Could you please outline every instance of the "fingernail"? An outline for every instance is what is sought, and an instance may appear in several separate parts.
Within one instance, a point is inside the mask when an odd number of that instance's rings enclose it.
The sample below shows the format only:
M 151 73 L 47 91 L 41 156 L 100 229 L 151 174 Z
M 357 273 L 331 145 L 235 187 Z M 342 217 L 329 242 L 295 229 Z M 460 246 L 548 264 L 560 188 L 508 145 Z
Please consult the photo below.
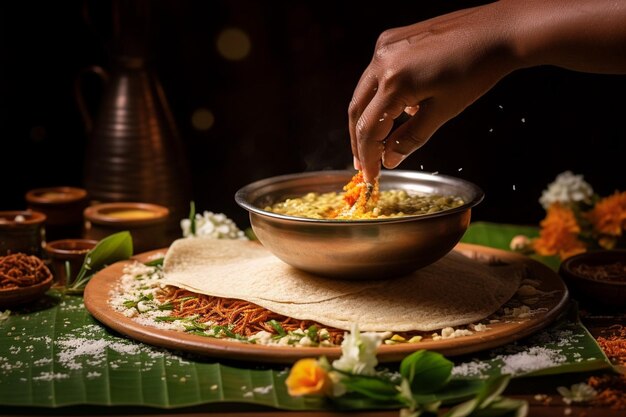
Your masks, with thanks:
M 387 168 L 391 169 L 396 167 L 404 160 L 406 156 L 402 154 L 396 152 L 390 151 L 386 151 L 383 155 L 383 165 Z
M 356 158 L 358 157 L 353 156 L 353 161 L 354 169 L 356 170 L 360 170 L 362 169 L 360 161 Z

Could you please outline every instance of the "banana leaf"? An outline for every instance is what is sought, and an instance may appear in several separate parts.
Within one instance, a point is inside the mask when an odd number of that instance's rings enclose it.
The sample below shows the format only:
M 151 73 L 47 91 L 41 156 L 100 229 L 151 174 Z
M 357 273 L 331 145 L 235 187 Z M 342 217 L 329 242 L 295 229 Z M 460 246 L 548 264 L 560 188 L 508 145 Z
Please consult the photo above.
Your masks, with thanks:
M 539 233 L 538 227 L 484 222 L 473 222 L 468 228 L 461 241 L 465 243 L 477 244 L 505 250 L 510 250 L 510 243 L 513 238 L 518 235 L 524 235 L 530 238 L 538 237 Z M 545 264 L 557 272 L 560 265 L 560 259 L 556 256 L 549 257 L 532 254 L 529 257 Z
M 51 293 L 47 298 L 25 310 L 16 311 L 0 324 L 0 405 L 55 407 L 81 404 L 104 405 L 129 405 L 171 408 L 221 402 L 255 404 L 290 410 L 324 409 L 328 405 L 321 400 L 289 397 L 285 388 L 286 368 L 260 368 L 252 364 L 236 366 L 150 346 L 124 338 L 111 332 L 93 319 L 85 309 L 81 297 Z M 453 373 L 456 379 L 478 379 L 501 374 L 505 365 L 513 356 L 537 349 L 552 349 L 559 358 L 558 363 L 544 364 L 529 371 L 522 369 L 515 376 L 577 372 L 608 368 L 609 363 L 593 338 L 579 322 L 565 318 L 548 329 L 522 343 L 512 344 L 466 361 L 459 359 Z
M 14 311 L 6 318 L 0 313 L 0 407 L 14 406 L 29 407 L 58 407 L 76 405 L 137 406 L 174 408 L 223 403 L 269 407 L 287 410 L 317 410 L 332 407 L 320 398 L 295 398 L 288 395 L 284 382 L 288 371 L 285 367 L 258 366 L 252 357 L 250 363 L 219 361 L 154 347 L 124 338 L 98 323 L 86 310 L 81 296 L 60 293 L 52 290 L 43 298 L 28 306 Z M 570 317 L 565 316 L 548 329 L 522 342 L 506 346 L 479 356 L 455 359 L 456 365 L 453 374 L 457 381 L 477 380 L 508 371 L 515 358 L 509 355 L 523 354 L 537 346 L 560 351 L 558 361 L 546 362 L 532 369 L 515 369 L 514 377 L 586 371 L 611 367 L 593 338 L 578 320 L 574 311 Z M 508 236 L 518 233 L 518 229 L 484 223 L 471 227 L 465 238 L 472 243 L 508 245 Z M 363 402 L 360 407 L 371 408 L 371 403 Z M 564 336 L 568 343 L 563 345 Z

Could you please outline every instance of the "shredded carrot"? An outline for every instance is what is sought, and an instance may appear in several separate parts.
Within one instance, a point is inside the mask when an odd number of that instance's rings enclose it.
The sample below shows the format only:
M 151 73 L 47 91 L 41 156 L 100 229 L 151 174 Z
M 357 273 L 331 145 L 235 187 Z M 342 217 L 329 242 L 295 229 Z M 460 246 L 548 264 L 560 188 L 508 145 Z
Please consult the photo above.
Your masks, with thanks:
M 329 332 L 329 341 L 334 345 L 340 345 L 346 331 L 337 328 L 326 326 L 310 320 L 300 320 L 278 314 L 255 304 L 246 301 L 205 295 L 172 286 L 166 286 L 157 293 L 157 299 L 163 303 L 171 303 L 172 309 L 171 317 L 195 317 L 199 323 L 209 323 L 220 326 L 231 326 L 230 329 L 233 333 L 248 337 L 262 331 L 266 331 L 272 334 L 277 334 L 276 330 L 269 322 L 273 320 L 280 324 L 283 329 L 287 332 L 299 329 L 305 331 L 311 326 L 316 326 L 318 330 L 325 329 Z M 414 336 L 422 336 L 425 340 L 431 336 L 428 332 L 411 331 L 393 333 L 407 341 Z
M 245 336 L 250 336 L 264 330 L 275 335 L 276 331 L 268 321 L 274 320 L 280 324 L 285 331 L 292 331 L 299 329 L 305 331 L 314 324 L 318 329 L 324 328 L 329 332 L 331 344 L 340 344 L 344 334 L 344 330 L 324 326 L 309 320 L 299 320 L 280 315 L 255 304 L 246 301 L 198 294 L 187 290 L 171 286 L 165 286 L 157 296 L 158 300 L 164 303 L 171 303 L 173 308 L 171 316 L 176 317 L 185 317 L 198 316 L 197 321 L 201 323 L 209 322 L 216 325 L 232 325 L 231 332 Z

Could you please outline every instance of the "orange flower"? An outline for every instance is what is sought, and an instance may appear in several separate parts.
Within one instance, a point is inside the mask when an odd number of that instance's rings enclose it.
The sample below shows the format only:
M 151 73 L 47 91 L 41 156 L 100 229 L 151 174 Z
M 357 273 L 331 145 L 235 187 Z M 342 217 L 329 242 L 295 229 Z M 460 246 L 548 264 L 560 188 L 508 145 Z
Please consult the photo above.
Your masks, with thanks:
M 602 234 L 613 236 L 621 236 L 624 229 L 626 229 L 626 192 L 615 192 L 614 194 L 599 201 L 591 211 L 587 214 L 587 218 L 593 226 L 595 232 Z
M 293 366 L 286 380 L 286 384 L 290 395 L 294 396 L 311 395 L 320 395 L 328 392 L 331 387 L 332 383 L 326 370 L 322 368 L 316 359 L 307 358 L 298 360 Z
M 540 224 L 541 226 L 540 237 L 533 242 L 534 250 L 540 255 L 547 256 L 558 255 L 563 259 L 586 251 L 585 244 L 578 239 L 580 228 L 571 209 L 558 203 L 554 203 L 548 208 L 546 217 Z

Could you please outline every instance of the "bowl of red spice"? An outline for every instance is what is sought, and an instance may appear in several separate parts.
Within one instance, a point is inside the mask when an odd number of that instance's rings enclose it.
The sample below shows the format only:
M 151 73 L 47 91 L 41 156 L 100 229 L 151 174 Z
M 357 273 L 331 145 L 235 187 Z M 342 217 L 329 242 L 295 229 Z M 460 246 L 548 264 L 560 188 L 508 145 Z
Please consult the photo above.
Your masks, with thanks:
M 599 305 L 616 308 L 626 308 L 626 250 L 598 250 L 583 253 L 570 257 L 562 262 L 559 272 L 573 292 L 574 296 L 578 295 L 579 301 L 589 301 Z
M 41 296 L 51 287 L 53 280 L 53 275 L 41 259 L 35 256 L 22 253 L 16 253 L 9 255 L 0 257 L 0 308 L 5 308 L 27 303 L 33 301 Z

